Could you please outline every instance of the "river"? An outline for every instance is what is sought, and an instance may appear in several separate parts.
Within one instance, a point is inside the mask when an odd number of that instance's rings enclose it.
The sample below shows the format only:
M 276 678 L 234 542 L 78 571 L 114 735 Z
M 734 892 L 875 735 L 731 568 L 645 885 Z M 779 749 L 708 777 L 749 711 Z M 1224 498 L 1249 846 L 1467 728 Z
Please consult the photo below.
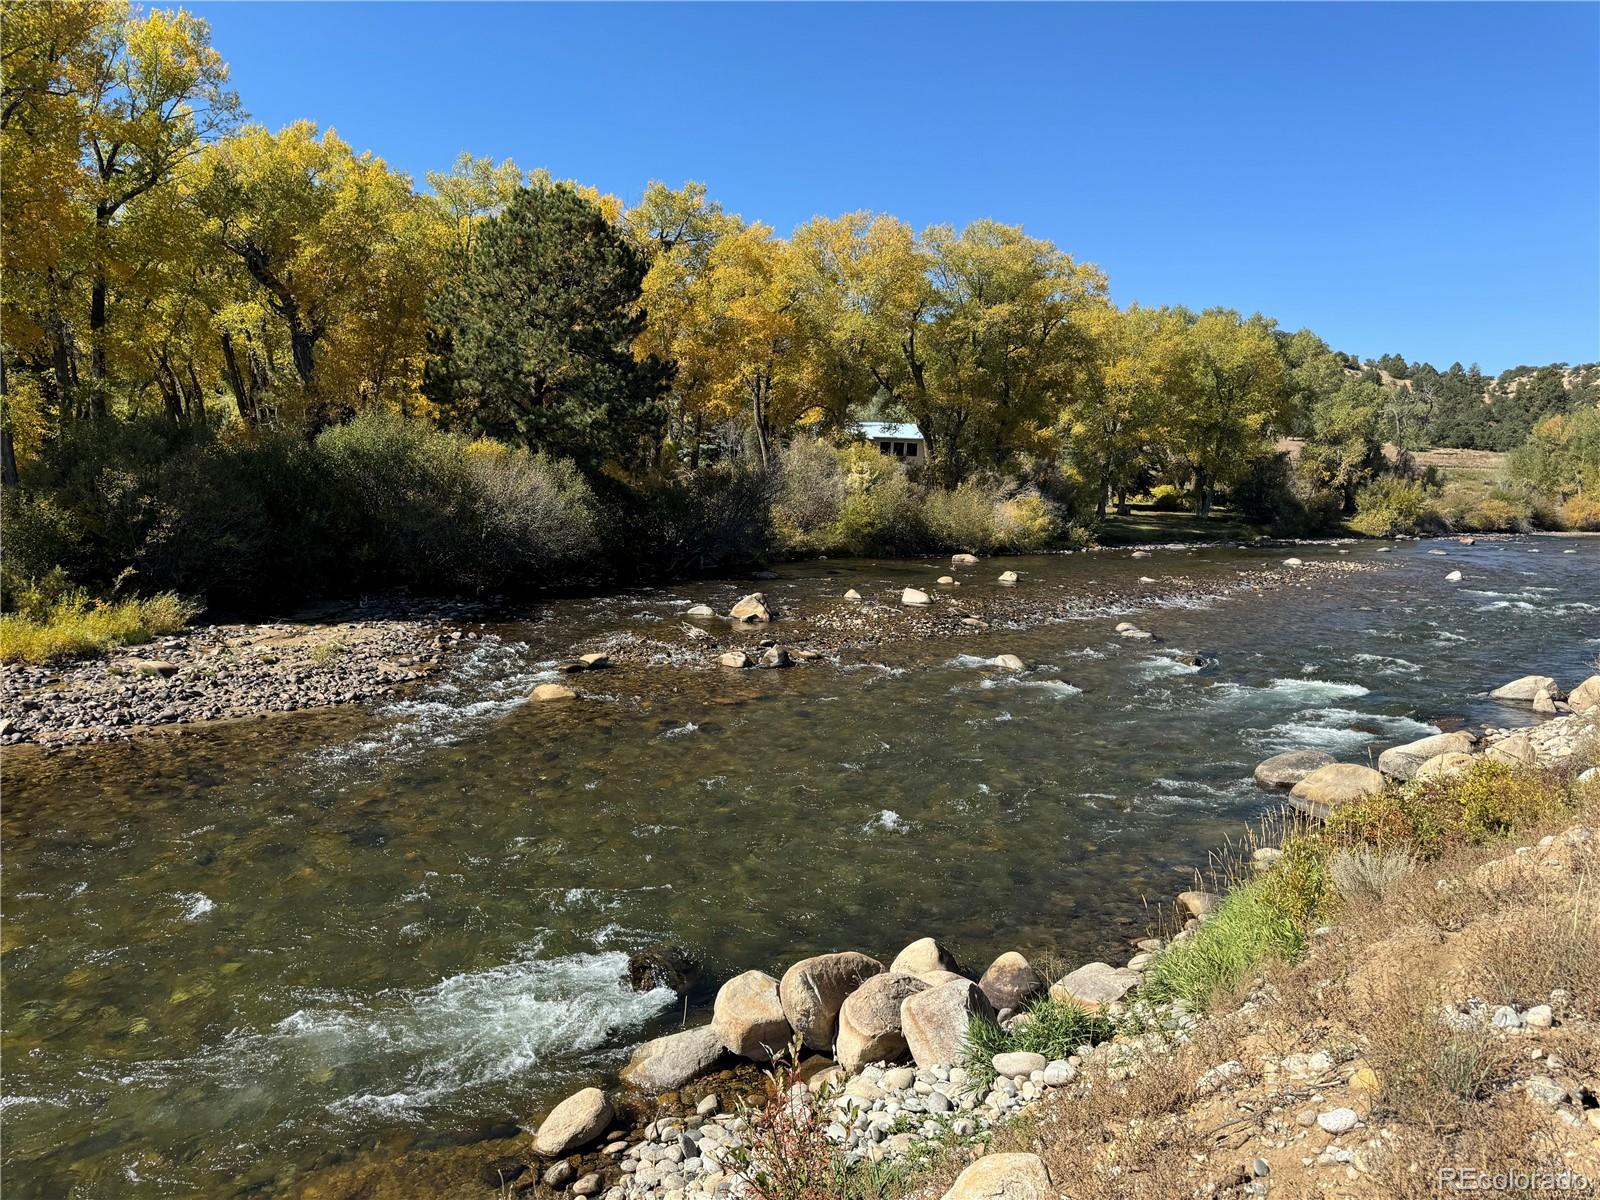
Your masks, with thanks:
M 1533 671 L 1575 684 L 1600 652 L 1600 539 L 1533 538 L 1501 542 L 1303 548 L 1296 554 L 1377 566 L 1273 591 L 1201 598 L 1286 552 L 1203 549 L 995 560 L 963 576 L 979 592 L 1003 566 L 1022 572 L 1021 589 L 1086 589 L 1179 571 L 1198 584 L 1136 617 L 1161 640 L 1131 643 L 1112 632 L 1124 606 L 970 637 L 902 642 L 784 671 L 696 670 L 669 664 L 582 675 L 580 702 L 530 705 L 524 698 L 576 641 L 674 627 L 689 603 L 727 604 L 751 583 L 725 580 L 548 604 L 463 629 L 471 649 L 414 693 L 372 707 L 275 717 L 124 744 L 7 752 L 4 779 L 4 1178 L 9 1198 L 270 1195 L 307 1168 L 481 1134 L 615 1068 L 632 1045 L 685 1019 L 672 992 L 630 993 L 621 981 L 628 951 L 664 939 L 690 947 L 709 967 L 690 1009 L 704 1008 L 717 981 L 752 966 L 775 971 L 804 954 L 855 947 L 886 958 L 914 937 L 934 933 L 976 970 L 1007 948 L 1065 963 L 1119 954 L 1218 847 L 1274 803 L 1249 783 L 1255 762 L 1284 748 L 1321 748 L 1353 761 L 1459 721 L 1525 724 L 1532 715 L 1487 701 L 1489 687 Z M 837 604 L 845 588 L 887 596 L 948 569 L 931 561 L 795 563 L 759 587 L 788 613 Z M 984 661 L 1002 651 L 1022 656 L 1030 670 L 1005 675 Z

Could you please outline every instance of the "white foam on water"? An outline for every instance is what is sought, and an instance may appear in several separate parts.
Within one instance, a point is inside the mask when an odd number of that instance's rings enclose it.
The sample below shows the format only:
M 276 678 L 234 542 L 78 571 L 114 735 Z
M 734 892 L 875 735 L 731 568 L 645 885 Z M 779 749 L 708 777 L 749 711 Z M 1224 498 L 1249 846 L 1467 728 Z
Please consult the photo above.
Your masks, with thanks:
M 559 677 L 555 660 L 530 663 L 527 643 L 507 641 L 487 633 L 451 666 L 446 677 L 431 683 L 421 695 L 389 702 L 378 707 L 373 715 L 387 723 L 367 735 L 313 753 L 310 760 L 323 767 L 334 767 L 389 760 L 398 755 L 421 752 L 453 743 L 528 702 L 533 686 Z
M 1289 720 L 1264 729 L 1248 730 L 1246 735 L 1251 744 L 1274 753 L 1294 749 L 1319 749 L 1331 753 L 1350 753 L 1378 740 L 1398 742 L 1409 741 L 1441 732 L 1437 727 L 1408 717 L 1366 713 L 1339 707 L 1302 711 Z M 1351 728 L 1357 724 L 1366 728 Z
M 1351 656 L 1351 661 L 1373 667 L 1381 674 L 1400 674 L 1409 675 L 1421 671 L 1421 666 L 1403 658 L 1365 653 L 1358 653 Z
M 908 826 L 896 811 L 884 809 L 877 814 L 863 827 L 863 831 L 870 832 L 879 829 L 892 832 L 903 832 Z
M 183 920 L 191 922 L 195 921 L 216 908 L 215 902 L 202 893 L 197 892 L 191 893 L 178 893 L 176 897 L 183 906 Z
M 265 1031 L 236 1030 L 193 1057 L 140 1064 L 124 1081 L 131 1085 L 192 1086 L 206 1079 L 219 1089 L 218 1102 L 267 1089 L 310 1092 L 329 1114 L 361 1123 L 379 1115 L 390 1119 L 423 1120 L 429 1107 L 484 1087 L 548 1074 L 552 1061 L 596 1049 L 639 1027 L 676 1001 L 667 987 L 637 994 L 626 985 L 627 954 L 613 951 L 541 959 L 532 951 L 513 962 L 452 976 L 427 988 L 385 990 L 365 998 L 336 993 L 321 994 Z
M 995 678 L 986 678 L 976 685 L 981 690 L 990 690 L 1024 688 L 1039 690 L 1056 699 L 1062 699 L 1082 694 L 1082 689 L 1062 680 L 1047 679 L 1039 680 L 1022 679 L 1014 676 L 1006 676 Z
M 1250 703 L 1265 701 L 1307 704 L 1357 698 L 1369 694 L 1369 689 L 1361 685 L 1313 678 L 1279 678 L 1264 686 L 1256 687 L 1231 683 L 1220 683 L 1209 693 L 1215 698 L 1224 702 L 1232 701 Z
M 657 736 L 660 740 L 673 740 L 688 736 L 698 731 L 700 727 L 695 723 L 691 721 L 664 731 Z
M 1136 668 L 1143 677 L 1149 679 L 1164 677 L 1197 674 L 1202 670 L 1202 666 L 1183 663 L 1166 653 L 1159 653 L 1147 657 L 1138 664 Z M 1174 650 L 1173 654 L 1186 652 Z
M 994 665 L 992 657 L 983 657 L 963 653 L 957 655 L 948 661 L 946 665 L 955 668 L 971 669 L 985 667 L 990 667 Z

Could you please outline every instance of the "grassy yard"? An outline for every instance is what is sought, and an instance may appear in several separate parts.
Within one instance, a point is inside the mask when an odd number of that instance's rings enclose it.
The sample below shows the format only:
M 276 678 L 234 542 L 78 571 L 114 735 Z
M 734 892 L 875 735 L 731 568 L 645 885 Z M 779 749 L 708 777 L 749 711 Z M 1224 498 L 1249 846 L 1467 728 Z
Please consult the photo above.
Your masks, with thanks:
M 1267 534 L 1267 527 L 1246 521 L 1225 509 L 1216 509 L 1210 517 L 1202 518 L 1188 512 L 1161 512 L 1147 506 L 1133 505 L 1128 516 L 1110 515 L 1094 528 L 1095 540 L 1102 545 L 1117 546 L 1153 543 L 1252 539 Z

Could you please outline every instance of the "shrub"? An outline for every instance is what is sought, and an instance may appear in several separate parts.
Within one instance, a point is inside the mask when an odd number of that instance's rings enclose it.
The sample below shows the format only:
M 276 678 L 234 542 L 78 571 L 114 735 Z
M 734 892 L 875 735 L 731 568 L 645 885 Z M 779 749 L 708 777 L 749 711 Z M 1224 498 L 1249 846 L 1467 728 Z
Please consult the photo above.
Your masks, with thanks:
M 1029 493 L 1001 502 L 994 511 L 995 534 L 997 544 L 1018 553 L 1037 552 L 1060 540 L 1063 535 L 1063 523 L 1055 508 L 1040 495 Z
M 1110 1039 L 1116 1032 L 1111 1020 L 1073 1003 L 1046 998 L 1033 1001 L 1009 1030 L 986 1018 L 972 1018 L 967 1028 L 965 1062 L 969 1077 L 969 1090 L 982 1090 L 996 1078 L 992 1060 L 996 1054 L 1020 1051 L 1042 1054 L 1047 1060 L 1065 1059 L 1086 1043 L 1094 1044 Z
M 1586 531 L 1600 531 L 1600 496 L 1579 493 L 1569 497 L 1560 505 L 1558 512 L 1561 525 L 1568 529 Z
M 1153 490 L 1151 506 L 1154 511 L 1166 513 L 1182 512 L 1186 506 L 1185 499 L 1176 487 L 1164 484 L 1158 486 Z
M 598 501 L 574 463 L 485 440 L 466 446 L 466 471 L 472 519 L 464 533 L 458 579 L 481 586 L 499 586 L 512 579 L 569 579 L 592 569 L 601 552 Z
M 1445 844 L 1445 833 L 1435 813 L 1418 802 L 1412 794 L 1404 790 L 1388 789 L 1383 792 L 1341 805 L 1330 814 L 1325 826 L 1326 837 L 1337 845 L 1365 844 L 1380 850 L 1407 849 L 1425 858 L 1436 857 Z
M 1478 501 L 1464 513 L 1460 523 L 1468 529 L 1483 532 L 1525 532 L 1532 526 L 1533 506 L 1527 498 L 1501 493 L 1493 493 Z
M 1410 800 L 1431 813 L 1452 840 L 1475 844 L 1559 816 L 1571 808 L 1573 800 L 1564 784 L 1547 773 L 1514 767 L 1506 763 L 1481 759 L 1465 772 L 1451 779 L 1409 785 Z
M 1406 850 L 1376 852 L 1364 846 L 1335 852 L 1328 861 L 1328 873 L 1340 898 L 1346 901 L 1379 901 L 1385 898 L 1399 881 L 1416 868 L 1416 858 Z
M 765 1100 L 757 1107 L 741 1103 L 737 1108 L 746 1130 L 728 1158 L 729 1165 L 755 1200 L 830 1200 L 840 1194 L 840 1167 L 834 1143 L 826 1136 L 832 1092 L 814 1095 L 804 1082 L 799 1082 L 794 1064 L 799 1058 L 798 1038 L 789 1051 L 787 1059 L 765 1075 Z
M 835 549 L 836 527 L 849 486 L 840 455 L 823 440 L 797 436 L 780 454 L 778 468 L 778 481 L 772 516 L 774 536 L 781 549 L 798 553 L 824 553 Z
M 898 463 L 867 446 L 855 445 L 840 452 L 847 478 L 847 493 L 841 507 L 833 541 L 840 551 L 853 554 L 890 553 L 926 548 L 928 542 L 920 493 Z
M 180 630 L 197 615 L 200 607 L 171 593 L 113 602 L 92 601 L 80 588 L 61 589 L 57 585 L 38 585 L 20 590 L 16 611 L 0 615 L 0 661 L 44 662 L 106 651 L 119 646 L 140 644 Z
M 1299 929 L 1310 929 L 1319 923 L 1326 910 L 1329 897 L 1328 847 L 1324 839 L 1308 833 L 1294 833 L 1283 841 L 1281 858 L 1262 878 L 1259 885 L 1264 888 L 1271 906 L 1284 915 Z
M 925 494 L 926 525 L 937 547 L 986 555 L 996 548 L 996 510 L 998 501 L 992 489 L 975 480 L 966 480 L 951 490 L 934 489 Z
M 1429 491 L 1420 483 L 1393 476 L 1385 476 L 1374 480 L 1357 494 L 1356 515 L 1350 523 L 1353 528 L 1369 536 L 1387 537 L 1403 533 L 1448 532 L 1448 523 L 1434 503 Z
M 1303 951 L 1307 939 L 1294 918 L 1277 906 L 1267 874 L 1230 892 L 1209 919 L 1198 926 L 1186 939 L 1173 943 L 1156 959 L 1146 974 L 1142 994 L 1153 1000 L 1181 999 L 1197 1008 L 1206 1005 L 1214 995 L 1232 991 L 1269 960 L 1292 961 Z

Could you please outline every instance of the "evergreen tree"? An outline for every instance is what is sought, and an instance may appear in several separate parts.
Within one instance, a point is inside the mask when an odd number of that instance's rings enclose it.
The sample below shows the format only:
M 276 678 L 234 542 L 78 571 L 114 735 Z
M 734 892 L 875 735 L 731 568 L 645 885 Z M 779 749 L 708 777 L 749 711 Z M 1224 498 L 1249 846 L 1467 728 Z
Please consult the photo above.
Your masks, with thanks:
M 648 261 L 594 206 L 566 184 L 523 189 L 480 229 L 461 276 L 447 283 L 431 306 L 433 354 L 423 388 L 450 421 L 475 433 L 524 443 L 532 449 L 572 458 L 592 471 L 608 461 L 634 463 L 663 418 L 660 401 L 671 380 L 672 368 L 653 356 L 637 358 L 632 347 L 646 320 L 639 302 Z

